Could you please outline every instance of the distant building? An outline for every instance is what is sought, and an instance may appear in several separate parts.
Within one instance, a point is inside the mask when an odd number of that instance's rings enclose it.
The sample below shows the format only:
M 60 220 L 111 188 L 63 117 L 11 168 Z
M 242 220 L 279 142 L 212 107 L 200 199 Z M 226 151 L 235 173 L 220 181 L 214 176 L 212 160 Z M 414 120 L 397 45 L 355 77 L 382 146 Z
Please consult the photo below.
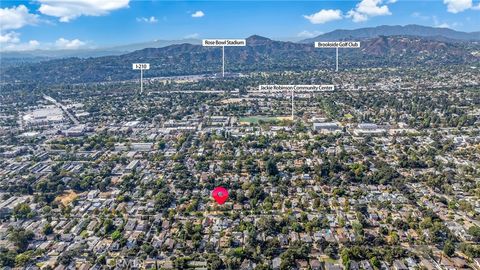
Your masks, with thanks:
M 65 136 L 70 137 L 76 137 L 83 136 L 85 133 L 86 129 L 85 125 L 76 125 L 78 126 L 74 126 L 62 132 Z
M 229 125 L 230 121 L 230 117 L 226 116 L 211 116 L 208 123 L 210 127 L 211 126 L 217 126 L 224 127 Z
M 41 125 L 57 123 L 60 123 L 64 121 L 63 111 L 59 108 L 55 106 L 48 106 L 31 111 L 27 113 L 23 116 L 23 120 L 26 125 L 34 126 Z
M 132 151 L 137 151 L 142 152 L 151 151 L 153 148 L 153 143 L 131 143 L 131 147 L 130 145 Z
M 16 197 L 14 196 L 0 202 L 0 217 L 1 219 L 8 218 L 13 213 L 13 209 L 18 205 L 22 203 L 24 203 L 32 197 L 30 196 L 26 196 Z
M 28 148 L 26 147 L 16 147 L 12 149 L 11 150 L 0 153 L 0 157 L 7 158 L 13 158 L 22 154 L 26 152 L 27 152 Z
M 358 136 L 365 135 L 377 135 L 386 133 L 387 131 L 385 126 L 380 126 L 376 124 L 372 123 L 361 123 L 360 125 L 359 123 L 357 129 L 354 130 L 354 134 Z
M 126 171 L 130 172 L 134 170 L 139 164 L 140 161 L 138 160 L 132 160 L 127 166 L 125 169 Z
M 291 131 L 291 127 L 285 126 L 271 126 L 270 129 L 272 132 L 285 131 Z
M 313 129 L 314 131 L 323 132 L 337 132 L 341 131 L 341 129 L 340 125 L 336 122 L 324 122 L 320 123 L 313 123 Z

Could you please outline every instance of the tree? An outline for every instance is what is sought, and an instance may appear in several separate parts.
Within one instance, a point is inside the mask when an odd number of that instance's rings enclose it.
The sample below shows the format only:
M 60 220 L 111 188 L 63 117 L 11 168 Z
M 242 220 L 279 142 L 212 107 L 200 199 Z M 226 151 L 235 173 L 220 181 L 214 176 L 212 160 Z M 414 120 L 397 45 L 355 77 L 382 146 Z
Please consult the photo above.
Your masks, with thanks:
M 470 258 L 476 258 L 480 257 L 480 245 L 470 244 L 466 243 L 462 243 L 459 245 L 459 249 L 463 252 Z
M 70 250 L 63 252 L 58 258 L 58 262 L 63 265 L 69 265 L 73 260 L 75 256 L 75 251 L 71 250 Z
M 30 262 L 31 258 L 31 251 L 27 251 L 27 252 L 19 254 L 15 257 L 15 265 L 18 266 L 22 267 L 27 265 Z
M 114 225 L 112 220 L 109 218 L 105 220 L 103 224 L 103 229 L 105 234 L 107 234 L 111 232 L 115 229 L 115 225 Z
M 349 269 L 349 268 L 351 261 L 350 256 L 351 258 L 350 252 L 348 248 L 343 248 L 340 255 L 343 264 L 345 267 L 345 269 Z
M 28 230 L 28 231 L 23 228 L 14 228 L 16 229 L 12 229 L 9 236 L 9 240 L 17 247 L 18 251 L 22 252 L 26 250 L 30 241 L 34 238 L 34 234 L 33 232 Z
M 115 241 L 121 238 L 122 235 L 120 231 L 116 230 L 111 234 L 111 237 L 114 242 Z
M 399 237 L 397 232 L 395 231 L 391 231 L 389 235 L 389 242 L 393 245 L 394 245 L 398 244 L 399 240 Z
M 210 267 L 209 269 L 216 270 L 224 269 L 225 267 L 224 263 L 220 257 L 216 254 L 210 254 L 207 261 Z
M 266 166 L 267 174 L 271 176 L 275 176 L 278 175 L 279 172 L 276 164 L 274 160 L 271 158 L 266 162 Z
M 376 258 L 378 257 L 373 256 L 375 257 L 371 257 L 370 259 L 370 263 L 374 266 L 375 269 L 380 269 L 381 263 L 380 265 L 380 261 Z
M 16 205 L 13 210 L 13 216 L 19 219 L 21 219 L 32 218 L 35 214 L 27 203 L 21 203 L 17 205 Z
M 335 251 L 330 245 L 324 249 L 324 253 L 330 257 L 331 258 L 335 258 Z
M 106 263 L 106 259 L 105 255 L 100 255 L 96 260 L 97 263 L 101 265 L 105 265 Z
M 264 254 L 270 258 L 278 256 L 281 252 L 281 247 L 280 243 L 278 239 L 274 238 L 273 240 L 267 240 L 265 243 L 265 247 Z
M 165 149 L 166 145 L 166 143 L 163 139 L 159 141 L 158 144 L 158 148 L 161 150 Z
M 16 252 L 12 250 L 9 250 L 3 247 L 0 247 L 0 267 L 14 267 L 16 255 Z
M 449 257 L 450 257 L 454 254 L 455 250 L 455 248 L 453 244 L 450 240 L 447 240 L 444 245 L 443 250 L 444 253 Z
M 53 228 L 50 223 L 46 223 L 43 227 L 42 229 L 42 233 L 45 235 L 49 235 L 53 233 Z
M 173 197 L 171 194 L 166 192 L 161 191 L 156 195 L 155 200 L 155 205 L 158 211 L 159 210 L 164 209 L 169 207 L 171 203 L 172 203 L 174 198 Z
M 474 241 L 480 241 L 480 227 L 475 225 L 473 226 L 472 226 L 468 229 L 468 233 L 473 237 Z
M 173 262 L 176 269 L 186 269 L 188 264 L 188 262 L 192 259 L 189 257 L 178 257 L 174 259 Z

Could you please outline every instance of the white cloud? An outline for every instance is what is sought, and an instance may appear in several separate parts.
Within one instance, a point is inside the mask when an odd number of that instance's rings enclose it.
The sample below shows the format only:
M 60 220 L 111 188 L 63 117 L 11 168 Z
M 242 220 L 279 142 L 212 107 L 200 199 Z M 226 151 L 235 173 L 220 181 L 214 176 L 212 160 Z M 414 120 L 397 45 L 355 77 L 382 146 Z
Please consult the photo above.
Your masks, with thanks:
M 352 21 L 355 22 L 362 22 L 368 20 L 368 16 L 366 15 L 353 10 L 351 10 L 347 13 L 347 17 L 352 18 Z
M 319 31 L 311 31 L 305 30 L 300 32 L 297 35 L 298 37 L 307 38 L 315 37 L 323 33 Z
M 39 22 L 39 16 L 35 14 L 31 14 L 28 9 L 25 5 L 19 5 L 19 6 L 7 8 L 0 8 L 0 51 L 20 51 L 36 49 L 39 45 L 39 42 L 35 40 L 31 40 L 23 44 L 20 39 L 20 33 L 13 31 L 6 31 L 8 30 L 21 28 L 27 25 L 33 25 Z
M 23 43 L 8 43 L 4 45 L 6 46 L 1 46 L 0 52 L 1 51 L 23 51 L 34 50 L 39 48 L 40 44 L 37 40 L 30 40 L 29 42 Z
M 436 27 L 441 28 L 453 28 L 447 23 L 442 23 L 438 25 L 436 25 Z
M 200 35 L 198 33 L 195 33 L 187 35 L 183 38 L 190 39 L 195 39 L 199 37 Z
M 24 26 L 29 25 L 36 24 L 38 21 L 38 15 L 33 14 L 29 13 L 28 8 L 24 5 L 20 5 L 16 7 L 6 8 L 0 8 L 0 30 L 18 29 Z
M 431 18 L 428 16 L 422 15 L 422 14 L 418 12 L 414 12 L 410 15 L 413 17 L 418 18 L 423 20 L 427 20 Z
M 206 16 L 205 15 L 203 11 L 200 10 L 195 12 L 191 15 L 193 18 L 198 18 Z
M 372 16 L 391 15 L 391 14 L 387 5 L 379 6 L 382 4 L 382 0 L 362 0 L 357 6 L 356 11 L 364 14 L 370 16 Z
M 0 33 L 0 44 L 12 43 L 16 43 L 20 42 L 19 35 L 20 37 L 20 34 L 16 32 L 12 31 L 4 34 Z
M 40 43 L 36 40 L 30 40 L 29 42 L 23 43 L 21 42 L 19 33 L 12 31 L 10 32 L 4 33 L 0 33 L 0 51 L 21 51 L 37 49 L 39 47 Z
M 28 44 L 31 46 L 36 47 L 38 47 L 40 43 L 36 40 L 30 40 Z
M 447 11 L 451 13 L 458 13 L 468 9 L 472 8 L 473 5 L 472 0 L 445 0 L 443 1 L 447 6 Z
M 39 11 L 43 14 L 51 16 L 58 17 L 61 22 L 68 22 L 78 17 L 83 15 L 90 16 L 95 16 L 106 15 L 111 11 L 123 8 L 128 7 L 129 0 L 58 0 L 38 0 L 41 4 Z
M 85 46 L 86 44 L 86 43 L 78 39 L 69 40 L 64 38 L 59 38 L 55 43 L 56 48 L 61 49 L 77 49 Z
M 432 16 L 433 26 L 435 27 L 442 28 L 446 28 L 455 29 L 457 27 L 462 25 L 461 23 L 455 22 L 452 23 L 442 22 L 435 16 Z
M 139 22 L 153 23 L 157 23 L 158 21 L 158 19 L 156 17 L 152 16 L 148 18 L 144 17 L 142 17 L 135 19 Z
M 367 20 L 371 17 L 378 16 L 392 15 L 388 7 L 386 4 L 382 5 L 384 0 L 363 0 L 356 5 L 355 9 L 350 10 L 347 14 L 347 17 L 351 18 L 355 22 L 362 22 Z M 386 3 L 395 3 L 390 0 Z
M 313 24 L 322 24 L 331 21 L 342 19 L 342 14 L 341 10 L 325 9 L 323 9 L 318 12 L 310 15 L 304 15 L 303 17 L 310 21 Z

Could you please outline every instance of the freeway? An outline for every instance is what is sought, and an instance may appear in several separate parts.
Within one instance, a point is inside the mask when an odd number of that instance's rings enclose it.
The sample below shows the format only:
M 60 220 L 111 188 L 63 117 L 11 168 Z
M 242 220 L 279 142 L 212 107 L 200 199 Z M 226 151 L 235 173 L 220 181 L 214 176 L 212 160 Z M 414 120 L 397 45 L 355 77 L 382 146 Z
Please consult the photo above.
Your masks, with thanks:
M 63 111 L 75 125 L 79 125 L 81 123 L 67 110 L 66 106 L 65 106 L 53 98 L 49 96 L 45 95 L 43 95 L 43 98 L 46 100 L 51 102 L 63 110 Z
M 148 94 L 155 94 L 174 93 L 182 93 L 189 94 L 196 93 L 215 94 L 233 93 L 237 93 L 240 91 L 238 90 L 230 90 L 232 91 L 224 90 L 167 90 L 163 91 L 148 91 Z

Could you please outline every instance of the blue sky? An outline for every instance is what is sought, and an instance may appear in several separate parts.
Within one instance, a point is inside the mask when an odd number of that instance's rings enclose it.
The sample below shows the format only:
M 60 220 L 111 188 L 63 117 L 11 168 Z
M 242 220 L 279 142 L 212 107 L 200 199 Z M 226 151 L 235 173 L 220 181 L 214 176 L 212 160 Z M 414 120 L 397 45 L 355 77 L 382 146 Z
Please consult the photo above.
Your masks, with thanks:
M 401 0 L 316 1 L 250 1 L 184 1 L 80 0 L 65 0 L 60 2 L 52 0 L 12 1 L 1 0 L 0 13 L 1 34 L 0 41 L 3 50 L 52 49 L 69 49 L 101 47 L 162 39 L 205 38 L 244 38 L 254 34 L 279 39 L 302 39 L 341 28 L 346 29 L 383 25 L 395 25 L 418 24 L 432 26 L 448 27 L 462 31 L 479 31 L 480 19 L 480 5 L 478 1 L 466 0 L 413 1 Z

